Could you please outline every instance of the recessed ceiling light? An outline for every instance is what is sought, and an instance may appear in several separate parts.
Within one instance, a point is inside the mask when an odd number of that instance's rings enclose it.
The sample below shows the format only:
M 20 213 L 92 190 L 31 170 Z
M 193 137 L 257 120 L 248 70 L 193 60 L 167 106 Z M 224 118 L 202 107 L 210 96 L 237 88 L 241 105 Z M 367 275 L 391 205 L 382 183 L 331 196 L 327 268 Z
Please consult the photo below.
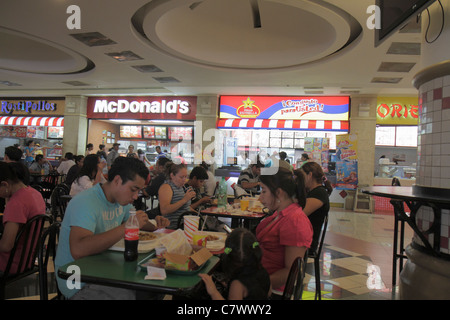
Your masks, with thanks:
M 111 57 L 120 62 L 127 61 L 141 60 L 144 59 L 131 51 L 121 51 L 123 52 L 119 52 L 105 53 L 105 54 Z

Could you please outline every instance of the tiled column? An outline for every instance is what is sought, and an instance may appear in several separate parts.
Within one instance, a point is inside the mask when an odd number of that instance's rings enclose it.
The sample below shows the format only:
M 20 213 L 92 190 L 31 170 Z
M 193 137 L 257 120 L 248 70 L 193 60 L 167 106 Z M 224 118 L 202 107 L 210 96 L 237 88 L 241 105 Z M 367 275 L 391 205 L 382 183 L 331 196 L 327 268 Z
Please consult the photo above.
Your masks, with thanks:
M 441 33 L 439 29 L 442 19 L 440 6 L 437 4 L 430 7 L 431 20 L 434 26 L 428 31 L 427 26 L 429 20 L 422 15 L 423 30 L 427 30 L 427 39 L 434 41 L 422 41 L 422 53 L 421 58 L 424 69 L 417 74 L 414 79 L 414 86 L 419 90 L 419 107 L 418 154 L 416 184 L 413 188 L 413 192 L 450 198 L 450 62 L 449 57 L 450 25 L 446 23 Z M 434 234 L 426 235 L 429 243 L 433 244 L 435 240 L 439 245 L 438 254 L 430 254 L 420 249 L 423 244 L 416 233 L 406 251 L 408 259 L 403 270 L 400 275 L 400 299 L 450 299 L 450 210 L 442 209 L 440 222 L 436 217 L 431 207 L 423 207 L 419 209 L 416 218 L 416 224 L 420 230 L 427 231 L 435 221 L 441 234 L 439 239 L 434 239 Z M 442 2 L 446 18 L 450 17 L 450 3 Z

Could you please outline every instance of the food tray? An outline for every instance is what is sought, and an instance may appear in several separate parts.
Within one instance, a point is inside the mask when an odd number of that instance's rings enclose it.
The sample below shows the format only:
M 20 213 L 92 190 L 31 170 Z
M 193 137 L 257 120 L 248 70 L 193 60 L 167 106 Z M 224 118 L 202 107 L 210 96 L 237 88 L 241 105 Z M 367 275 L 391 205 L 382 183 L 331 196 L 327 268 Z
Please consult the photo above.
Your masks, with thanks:
M 209 265 L 210 261 L 211 260 L 207 260 L 206 262 L 201 265 L 198 269 L 194 270 L 190 270 L 186 271 L 182 270 L 168 269 L 165 268 L 166 273 L 181 275 L 194 275 L 198 273 L 202 270 L 207 266 Z M 157 253 L 153 250 L 149 255 L 139 262 L 138 263 L 138 264 L 141 269 L 141 271 L 147 272 L 147 265 L 146 263 L 151 259 L 155 258 Z

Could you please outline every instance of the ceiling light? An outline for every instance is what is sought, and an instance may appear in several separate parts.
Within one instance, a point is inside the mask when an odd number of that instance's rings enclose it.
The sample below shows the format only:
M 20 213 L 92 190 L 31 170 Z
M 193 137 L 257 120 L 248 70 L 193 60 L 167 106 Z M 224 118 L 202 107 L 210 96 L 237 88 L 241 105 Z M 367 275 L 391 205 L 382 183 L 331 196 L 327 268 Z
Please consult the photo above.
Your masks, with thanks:
M 127 61 L 141 60 L 144 59 L 131 51 L 121 51 L 123 52 L 119 52 L 105 53 L 105 54 L 111 57 L 120 62 Z

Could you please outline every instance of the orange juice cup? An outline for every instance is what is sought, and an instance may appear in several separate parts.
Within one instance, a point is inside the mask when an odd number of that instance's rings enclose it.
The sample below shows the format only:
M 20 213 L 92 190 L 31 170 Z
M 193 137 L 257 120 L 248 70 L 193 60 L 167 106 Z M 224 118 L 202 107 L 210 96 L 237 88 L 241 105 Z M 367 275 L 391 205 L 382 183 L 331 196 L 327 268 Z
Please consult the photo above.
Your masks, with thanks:
M 249 205 L 249 200 L 244 198 L 240 200 L 240 206 L 242 211 L 246 211 L 248 209 Z

